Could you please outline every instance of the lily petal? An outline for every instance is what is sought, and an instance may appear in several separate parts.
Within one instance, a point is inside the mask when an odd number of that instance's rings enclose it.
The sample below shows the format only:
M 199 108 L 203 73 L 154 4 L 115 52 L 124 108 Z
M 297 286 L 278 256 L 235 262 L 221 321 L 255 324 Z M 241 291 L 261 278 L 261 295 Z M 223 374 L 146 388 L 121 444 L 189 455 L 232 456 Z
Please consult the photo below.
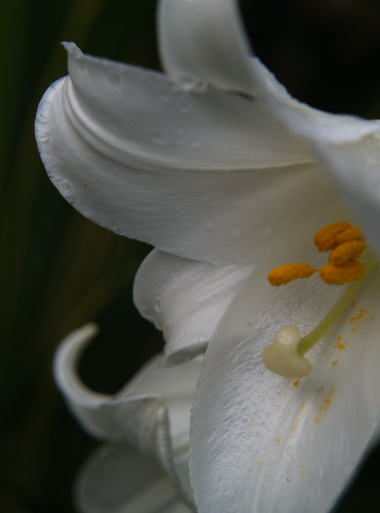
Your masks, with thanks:
M 293 324 L 306 333 L 319 322 L 343 291 L 339 288 L 322 285 L 316 276 L 273 291 L 264 286 L 264 272 L 258 265 L 245 285 L 233 300 L 205 354 L 204 366 L 200 374 L 193 411 L 190 444 L 190 470 L 195 499 L 200 513 L 216 513 L 224 510 L 233 513 L 292 513 L 296 512 L 320 513 L 329 511 L 353 474 L 364 453 L 379 432 L 380 410 L 379 384 L 380 347 L 377 342 L 380 325 L 380 319 L 370 314 L 377 307 L 380 278 L 378 271 L 375 279 L 355 302 L 355 306 L 332 328 L 327 336 L 309 354 L 314 367 L 312 373 L 302 380 L 294 383 L 272 374 L 263 367 L 261 353 L 263 346 L 270 344 L 276 331 L 285 325 Z M 340 346 L 335 344 L 338 336 L 342 337 Z
M 292 98 L 263 65 L 255 60 L 254 65 L 258 80 L 261 84 L 262 90 L 273 110 L 288 126 L 295 135 L 304 137 L 310 142 L 316 159 L 329 173 L 335 183 L 340 194 L 355 215 L 356 219 L 360 222 L 371 244 L 380 252 L 380 175 L 379 171 L 380 159 L 380 123 L 376 121 L 370 121 L 347 115 L 334 115 L 325 113 L 309 107 Z
M 352 210 L 361 225 L 373 247 L 377 250 L 377 254 L 380 255 L 380 134 L 380 130 L 364 138 L 359 143 L 341 145 L 323 144 L 318 140 L 313 141 L 317 157 L 324 167 L 329 170 L 338 187 L 340 193 Z
M 157 357 L 143 367 L 136 377 L 116 396 L 107 396 L 93 392 L 81 383 L 75 372 L 76 364 L 84 347 L 96 333 L 95 325 L 87 325 L 68 336 L 62 343 L 57 352 L 54 365 L 55 379 L 71 410 L 85 429 L 94 436 L 111 442 L 125 442 L 135 447 L 143 454 L 155 459 L 168 475 L 172 485 L 187 502 L 191 504 L 192 498 L 188 475 L 187 462 L 189 419 L 194 390 L 200 367 L 200 360 L 196 359 L 182 367 L 164 370 L 157 368 L 157 364 L 161 357 Z
M 332 115 L 312 108 L 293 99 L 268 70 L 256 59 L 250 59 L 252 52 L 245 37 L 235 0 L 205 0 L 201 2 L 184 0 L 163 0 L 160 5 L 159 27 L 161 55 L 168 74 L 180 85 L 186 76 L 194 76 L 194 82 L 203 80 L 222 90 L 231 89 L 266 100 L 271 105 L 273 114 L 285 122 L 295 135 L 303 137 L 313 145 L 315 158 L 329 172 L 341 195 L 362 225 L 371 243 L 380 253 L 380 175 L 378 171 L 380 160 L 380 123 L 343 115 Z M 230 83 L 226 77 L 232 77 Z
M 204 351 L 229 303 L 240 286 L 251 270 L 253 266 L 218 266 L 207 263 L 182 258 L 157 250 L 153 250 L 144 261 L 136 276 L 134 287 L 134 302 L 142 315 L 155 324 L 158 329 L 162 330 L 166 341 L 165 356 L 165 361 L 167 365 L 182 363 Z
M 48 90 L 39 107 L 36 124 L 36 133 L 40 152 L 51 179 L 68 201 L 90 219 L 121 234 L 148 242 L 160 249 L 181 256 L 219 264 L 251 264 L 263 258 L 271 248 L 274 238 L 284 237 L 284 226 L 300 223 L 300 212 L 309 211 L 307 222 L 316 229 L 318 224 L 336 221 L 325 210 L 337 199 L 321 168 L 307 162 L 310 156 L 308 147 L 288 132 L 274 117 L 264 102 L 250 100 L 208 89 L 202 93 L 187 93 L 174 89 L 166 77 L 159 74 L 83 55 L 74 45 L 68 45 L 70 77 L 58 81 Z
M 87 461 L 78 477 L 75 489 L 75 501 L 79 511 L 83 513 L 190 513 L 190 509 L 179 500 L 165 474 L 156 463 L 126 444 L 119 443 L 102 447 Z
M 256 96 L 256 79 L 249 60 L 250 51 L 237 10 L 237 2 L 229 0 L 205 0 L 199 1 L 177 0 L 164 0 L 159 3 L 158 19 L 160 55 L 165 69 L 171 78 L 183 88 L 188 89 L 195 88 L 204 82 L 223 90 L 243 92 L 250 96 Z

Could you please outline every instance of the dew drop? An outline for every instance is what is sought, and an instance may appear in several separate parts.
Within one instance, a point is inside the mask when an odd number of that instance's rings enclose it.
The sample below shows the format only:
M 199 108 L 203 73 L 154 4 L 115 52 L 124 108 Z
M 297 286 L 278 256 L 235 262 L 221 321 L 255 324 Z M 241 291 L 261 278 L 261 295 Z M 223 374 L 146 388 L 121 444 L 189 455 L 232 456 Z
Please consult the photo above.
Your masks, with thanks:
M 199 78 L 194 76 L 188 75 L 182 75 L 177 78 L 178 86 L 185 92 L 194 92 L 198 93 L 203 92 L 207 89 L 207 83 Z

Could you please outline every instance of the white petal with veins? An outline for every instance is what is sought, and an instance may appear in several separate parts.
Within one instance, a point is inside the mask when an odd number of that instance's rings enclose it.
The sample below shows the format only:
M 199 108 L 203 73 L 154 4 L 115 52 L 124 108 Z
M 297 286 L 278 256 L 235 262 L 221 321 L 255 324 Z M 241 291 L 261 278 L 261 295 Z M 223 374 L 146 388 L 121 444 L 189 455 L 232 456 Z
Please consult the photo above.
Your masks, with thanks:
M 263 346 L 271 343 L 274 333 L 285 324 L 295 324 L 303 334 L 316 325 L 341 295 L 342 290 L 322 284 L 316 275 L 302 284 L 295 282 L 277 290 L 265 290 L 263 269 L 255 268 L 251 277 L 232 302 L 206 352 L 204 366 L 199 379 L 193 411 L 190 444 L 190 473 L 199 513 L 217 513 L 223 510 L 232 513 L 324 513 L 330 509 L 352 476 L 363 455 L 379 432 L 380 405 L 379 386 L 380 347 L 377 340 L 380 327 L 380 319 L 371 315 L 378 306 L 379 275 L 355 302 L 355 306 L 334 326 L 326 337 L 308 354 L 314 371 L 307 377 L 295 383 L 270 373 L 263 367 L 261 352 Z M 342 338 L 344 348 L 335 345 L 339 334 Z M 358 318 L 351 322 L 347 319 L 353 315 Z
M 165 352 L 167 364 L 175 364 L 189 360 L 199 353 L 204 351 L 229 303 L 240 286 L 251 270 L 253 266 L 218 266 L 193 260 L 181 258 L 154 249 L 143 263 L 136 276 L 134 288 L 134 301 L 141 314 L 155 324 L 157 328 L 163 331 L 166 343 Z
M 189 428 L 189 418 L 195 385 L 199 373 L 201 362 L 199 358 L 183 366 L 165 370 L 157 368 L 157 364 L 161 357 L 157 357 L 147 363 L 125 388 L 114 396 L 107 396 L 93 392 L 81 383 L 76 373 L 76 365 L 81 353 L 86 345 L 96 333 L 95 325 L 87 325 L 70 334 L 61 344 L 56 354 L 54 366 L 55 379 L 71 410 L 85 429 L 92 435 L 107 441 L 117 443 L 128 443 L 137 449 L 144 455 L 155 459 L 168 476 L 172 485 L 182 498 L 192 504 L 192 494 L 189 481 L 187 459 Z
M 306 161 L 310 158 L 308 147 L 286 132 L 264 104 L 211 90 L 201 93 L 184 93 L 175 89 L 163 75 L 86 56 L 73 46 L 68 46 L 70 77 L 57 82 L 48 90 L 40 105 L 36 123 L 36 132 L 40 152 L 51 179 L 68 201 L 90 219 L 121 234 L 148 242 L 158 248 L 177 255 L 218 264 L 253 264 L 270 251 L 275 238 L 285 238 L 283 226 L 307 222 L 315 231 L 321 224 L 335 221 L 329 212 L 330 205 L 338 200 L 322 169 Z M 307 220 L 299 213 L 309 211 Z M 186 103 L 186 112 L 180 107 Z
M 249 46 L 246 40 L 237 11 L 237 3 L 230 0 L 185 1 L 171 0 L 164 0 L 159 3 L 158 17 L 160 54 L 165 70 L 174 81 L 184 88 L 196 87 L 200 83 L 205 82 L 224 90 L 243 92 L 253 97 L 256 91 L 255 76 L 249 61 Z

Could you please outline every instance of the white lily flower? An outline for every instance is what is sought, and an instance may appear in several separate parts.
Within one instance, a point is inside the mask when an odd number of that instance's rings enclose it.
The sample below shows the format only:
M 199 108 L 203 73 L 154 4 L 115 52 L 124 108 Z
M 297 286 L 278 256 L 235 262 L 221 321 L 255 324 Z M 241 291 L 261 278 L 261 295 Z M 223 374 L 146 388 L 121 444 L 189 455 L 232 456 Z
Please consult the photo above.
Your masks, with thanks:
M 82 384 L 76 373 L 76 365 L 83 350 L 97 332 L 96 325 L 89 324 L 71 333 L 61 344 L 55 356 L 54 369 L 56 381 L 72 412 L 89 434 L 109 443 L 97 451 L 86 464 L 79 477 L 76 488 L 76 500 L 80 511 L 91 513 L 109 512 L 130 513 L 139 511 L 147 513 L 161 512 L 174 513 L 187 513 L 191 511 L 181 500 L 193 506 L 188 467 L 188 450 L 190 410 L 201 363 L 200 357 L 182 366 L 164 370 L 157 367 L 159 357 L 154 358 L 144 366 L 131 382 L 114 397 L 93 392 Z
M 348 116 L 329 115 L 293 100 L 259 61 L 252 57 L 233 0 L 161 0 L 158 20 L 161 55 L 167 75 L 84 55 L 71 43 L 65 45 L 69 55 L 69 75 L 52 85 L 39 106 L 36 128 L 39 149 L 50 178 L 67 200 L 85 216 L 120 234 L 143 240 L 156 247 L 140 268 L 135 283 L 135 302 L 141 313 L 163 330 L 167 344 L 165 350 L 167 364 L 185 362 L 206 349 L 193 406 L 190 437 L 190 476 L 198 513 L 301 513 L 324 513 L 331 509 L 364 455 L 378 437 L 380 416 L 379 373 L 380 362 L 378 301 L 380 278 L 370 249 L 371 279 L 352 286 L 351 292 L 345 293 L 345 286 L 326 285 L 316 275 L 275 289 L 266 282 L 269 270 L 293 262 L 307 262 L 316 268 L 324 261 L 311 242 L 315 232 L 327 224 L 342 221 L 359 222 L 370 244 L 380 252 L 380 124 Z M 262 349 L 274 340 L 282 348 L 266 364 L 291 377 L 292 356 L 298 348 L 298 338 L 317 326 L 322 339 L 309 353 L 313 371 L 300 381 L 292 382 L 270 372 L 263 365 Z

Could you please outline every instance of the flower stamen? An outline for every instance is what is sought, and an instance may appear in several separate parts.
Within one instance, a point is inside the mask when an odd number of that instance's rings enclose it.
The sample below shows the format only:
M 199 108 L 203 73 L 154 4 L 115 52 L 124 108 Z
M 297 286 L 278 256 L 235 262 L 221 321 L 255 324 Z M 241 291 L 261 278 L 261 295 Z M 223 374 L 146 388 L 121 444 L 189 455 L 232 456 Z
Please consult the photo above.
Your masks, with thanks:
M 334 265 L 339 266 L 344 266 L 348 262 L 356 259 L 362 254 L 366 247 L 365 241 L 353 240 L 355 241 L 345 242 L 340 244 L 331 252 L 329 262 Z
M 358 241 L 364 241 L 364 237 L 359 226 L 354 226 L 340 233 L 336 236 L 336 240 L 338 244 L 339 245 L 347 242 Z
M 308 277 L 319 271 L 320 278 L 327 284 L 339 285 L 354 282 L 344 293 L 335 305 L 313 330 L 301 338 L 299 331 L 295 326 L 287 326 L 278 331 L 274 338 L 273 343 L 263 349 L 263 361 L 268 370 L 283 377 L 290 379 L 296 379 L 306 376 L 312 369 L 311 363 L 304 357 L 305 353 L 312 349 L 353 302 L 354 298 L 367 282 L 369 278 L 378 265 L 376 259 L 371 257 L 371 251 L 369 250 L 362 254 L 367 247 L 359 227 L 353 227 L 344 221 L 328 225 L 317 232 L 314 238 L 315 245 L 321 251 L 331 251 L 328 263 L 318 270 L 305 263 L 283 265 L 272 270 L 268 276 L 268 280 L 273 287 L 286 284 L 295 279 Z
M 272 286 L 279 286 L 283 284 L 286 284 L 296 279 L 307 278 L 311 276 L 315 273 L 315 269 L 310 265 L 306 263 L 299 263 L 295 264 L 286 264 L 282 266 L 276 268 L 271 271 L 268 276 L 268 280 Z
M 350 224 L 346 222 L 341 221 L 341 222 L 332 223 L 317 231 L 314 237 L 314 243 L 319 251 L 330 251 L 339 245 L 338 239 L 339 235 L 353 227 Z
M 361 279 L 365 273 L 365 265 L 357 260 L 362 254 L 367 247 L 362 235 L 359 227 L 352 227 L 348 222 L 337 222 L 326 226 L 317 232 L 314 237 L 314 243 L 319 251 L 331 251 L 328 263 L 320 269 L 315 269 L 310 265 L 306 263 L 299 263 L 282 265 L 272 270 L 268 275 L 268 280 L 272 286 L 278 286 L 286 284 L 296 279 L 308 278 L 318 271 L 321 279 L 326 283 L 332 285 L 340 285 L 353 282 Z
M 363 263 L 356 260 L 348 261 L 344 265 L 340 266 L 329 263 L 322 267 L 319 271 L 320 276 L 323 281 L 327 284 L 332 285 L 341 285 L 347 283 L 353 282 L 359 280 L 364 276 L 365 272 L 365 266 Z
M 365 285 L 372 274 L 377 267 L 377 263 L 374 259 L 366 265 L 365 276 L 360 280 L 356 282 L 346 289 L 343 295 L 328 313 L 313 330 L 303 337 L 301 339 L 297 347 L 297 352 L 301 355 L 303 355 L 315 346 L 319 341 L 329 330 L 344 312 L 348 307 L 352 306 L 355 297 Z

